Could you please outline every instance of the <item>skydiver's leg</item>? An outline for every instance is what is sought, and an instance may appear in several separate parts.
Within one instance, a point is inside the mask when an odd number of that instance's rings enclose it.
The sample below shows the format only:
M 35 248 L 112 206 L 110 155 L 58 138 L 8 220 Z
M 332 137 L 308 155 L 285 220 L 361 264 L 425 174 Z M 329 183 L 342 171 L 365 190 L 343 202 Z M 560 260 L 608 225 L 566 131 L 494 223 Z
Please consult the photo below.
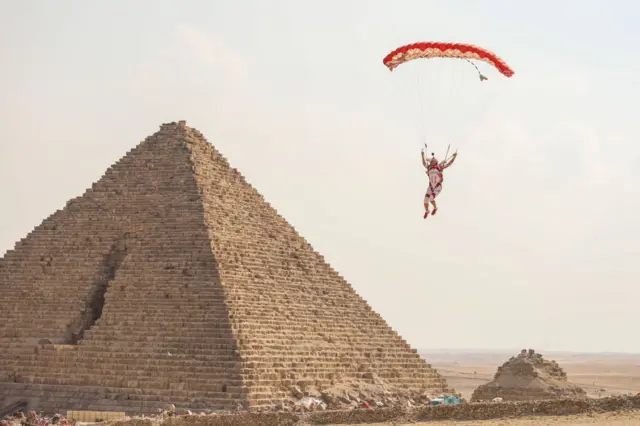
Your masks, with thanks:
M 438 209 L 435 198 L 440 192 L 443 186 L 439 185 L 437 186 L 436 186 L 433 192 L 433 198 L 431 199 L 431 203 L 433 206 L 433 210 L 432 214 L 435 215 Z
M 425 220 L 429 215 L 429 192 L 427 192 L 426 196 L 425 194 L 424 203 L 425 211 L 424 216 Z

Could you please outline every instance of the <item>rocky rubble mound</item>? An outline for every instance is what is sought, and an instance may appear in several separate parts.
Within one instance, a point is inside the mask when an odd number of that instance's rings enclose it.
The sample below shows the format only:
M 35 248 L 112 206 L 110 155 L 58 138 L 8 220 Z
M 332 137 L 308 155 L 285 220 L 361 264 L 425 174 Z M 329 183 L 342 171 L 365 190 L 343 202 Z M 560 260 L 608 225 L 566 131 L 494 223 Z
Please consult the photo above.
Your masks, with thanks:
M 492 381 L 478 387 L 472 394 L 471 401 L 489 401 L 495 398 L 500 398 L 505 401 L 552 400 L 567 398 L 586 398 L 586 391 L 568 382 L 566 372 L 554 361 L 545 360 L 541 354 L 537 353 L 532 349 L 524 349 L 516 356 L 511 358 L 499 367 Z
M 51 426 L 55 425 L 62 426 L 73 426 L 77 423 L 73 420 L 70 420 L 59 414 L 56 414 L 50 417 L 39 415 L 34 411 L 30 411 L 26 414 L 20 411 L 7 416 L 0 420 L 0 426 Z
M 319 389 L 312 384 L 303 380 L 299 381 L 289 389 L 290 397 L 276 407 L 277 411 L 296 411 L 339 410 L 361 408 L 403 407 L 410 408 L 429 404 L 431 399 L 448 395 L 435 395 L 425 391 L 419 392 L 393 387 L 373 373 L 371 380 L 342 383 L 328 388 Z
M 458 394 L 433 394 L 427 391 L 418 391 L 399 388 L 390 385 L 375 374 L 370 374 L 370 379 L 345 382 L 326 388 L 317 388 L 312 380 L 298 380 L 295 384 L 281 389 L 285 397 L 278 397 L 279 402 L 272 407 L 257 407 L 250 409 L 238 404 L 234 413 L 245 413 L 249 412 L 260 413 L 299 413 L 321 411 L 348 411 L 356 409 L 398 409 L 405 410 L 429 406 L 433 399 L 453 396 L 458 397 L 458 403 L 463 402 Z M 206 409 L 191 410 L 183 408 L 177 408 L 173 403 L 169 403 L 162 409 L 158 407 L 158 413 L 162 418 L 185 414 L 190 415 L 195 414 L 202 415 L 216 413 L 230 413 L 234 411 L 226 411 Z

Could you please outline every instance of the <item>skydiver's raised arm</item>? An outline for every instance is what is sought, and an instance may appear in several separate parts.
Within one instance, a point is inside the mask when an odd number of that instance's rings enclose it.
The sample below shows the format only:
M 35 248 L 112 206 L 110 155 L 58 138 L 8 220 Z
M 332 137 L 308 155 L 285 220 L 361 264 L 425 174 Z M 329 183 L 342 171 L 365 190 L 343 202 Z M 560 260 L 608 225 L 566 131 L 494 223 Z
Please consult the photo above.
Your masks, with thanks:
M 424 151 L 421 151 L 421 155 L 422 163 L 425 168 L 427 167 L 426 161 L 424 155 Z
M 455 160 L 457 156 L 457 152 L 453 154 L 451 159 L 443 165 L 443 169 L 445 169 L 452 165 Z

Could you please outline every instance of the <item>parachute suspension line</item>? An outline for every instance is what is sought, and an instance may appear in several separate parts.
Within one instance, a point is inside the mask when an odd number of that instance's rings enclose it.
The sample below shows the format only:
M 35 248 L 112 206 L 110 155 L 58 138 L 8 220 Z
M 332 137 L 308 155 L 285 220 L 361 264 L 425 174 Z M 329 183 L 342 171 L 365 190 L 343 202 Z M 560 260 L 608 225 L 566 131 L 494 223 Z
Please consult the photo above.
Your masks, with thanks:
M 466 58 L 463 59 L 468 62 L 475 68 L 478 73 L 480 79 L 481 80 L 479 81 L 488 80 L 488 78 L 482 74 L 476 64 Z
M 383 59 L 383 64 L 391 71 L 402 64 L 413 60 L 422 58 L 427 59 L 440 57 L 464 59 L 472 65 L 478 73 L 480 81 L 484 81 L 488 78 L 483 75 L 476 64 L 469 59 L 470 56 L 480 59 L 490 64 L 505 77 L 509 78 L 514 75 L 514 70 L 509 67 L 503 60 L 490 51 L 474 45 L 459 43 L 447 43 L 431 41 L 429 42 L 421 42 L 408 44 L 397 48 L 387 54 Z M 421 84 L 419 71 L 417 71 L 418 89 L 418 101 L 420 105 L 421 117 L 420 117 L 423 140 L 421 146 L 423 142 L 426 150 L 425 110 L 421 93 Z M 398 21 L 392 20 L 393 33 L 399 34 Z M 444 158 L 448 158 L 449 146 Z
M 427 141 L 426 140 L 425 117 L 425 111 L 423 99 L 421 83 L 420 74 L 420 70 L 416 66 L 417 72 L 417 89 L 416 94 L 417 92 L 417 98 L 420 108 L 420 113 L 419 117 L 421 132 L 420 136 L 421 142 Z

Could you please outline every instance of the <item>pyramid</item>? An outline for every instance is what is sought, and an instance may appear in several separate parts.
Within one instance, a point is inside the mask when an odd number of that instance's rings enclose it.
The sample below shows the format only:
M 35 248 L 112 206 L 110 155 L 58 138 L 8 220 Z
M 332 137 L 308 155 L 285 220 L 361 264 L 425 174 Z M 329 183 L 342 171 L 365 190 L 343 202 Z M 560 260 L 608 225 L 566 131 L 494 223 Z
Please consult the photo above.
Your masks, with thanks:
M 198 131 L 181 122 L 165 124 L 112 166 L 91 188 L 43 221 L 0 260 L 0 291 L 3 303 L 0 313 L 0 407 L 21 400 L 46 413 L 65 409 L 149 413 L 169 402 L 183 408 L 224 410 L 273 408 L 291 396 L 293 387 L 313 387 L 318 390 L 355 381 L 384 383 L 390 389 L 437 394 L 451 392 L 444 379 L 411 348 L 244 179 Z
M 545 400 L 551 400 L 567 398 L 582 398 L 587 396 L 584 390 L 568 382 L 567 375 L 559 365 L 554 361 L 545 360 L 543 356 L 532 349 L 524 349 L 516 356 L 511 358 L 499 367 L 491 382 L 481 385 L 472 393 L 471 401 L 486 401 L 501 397 L 504 401 Z

